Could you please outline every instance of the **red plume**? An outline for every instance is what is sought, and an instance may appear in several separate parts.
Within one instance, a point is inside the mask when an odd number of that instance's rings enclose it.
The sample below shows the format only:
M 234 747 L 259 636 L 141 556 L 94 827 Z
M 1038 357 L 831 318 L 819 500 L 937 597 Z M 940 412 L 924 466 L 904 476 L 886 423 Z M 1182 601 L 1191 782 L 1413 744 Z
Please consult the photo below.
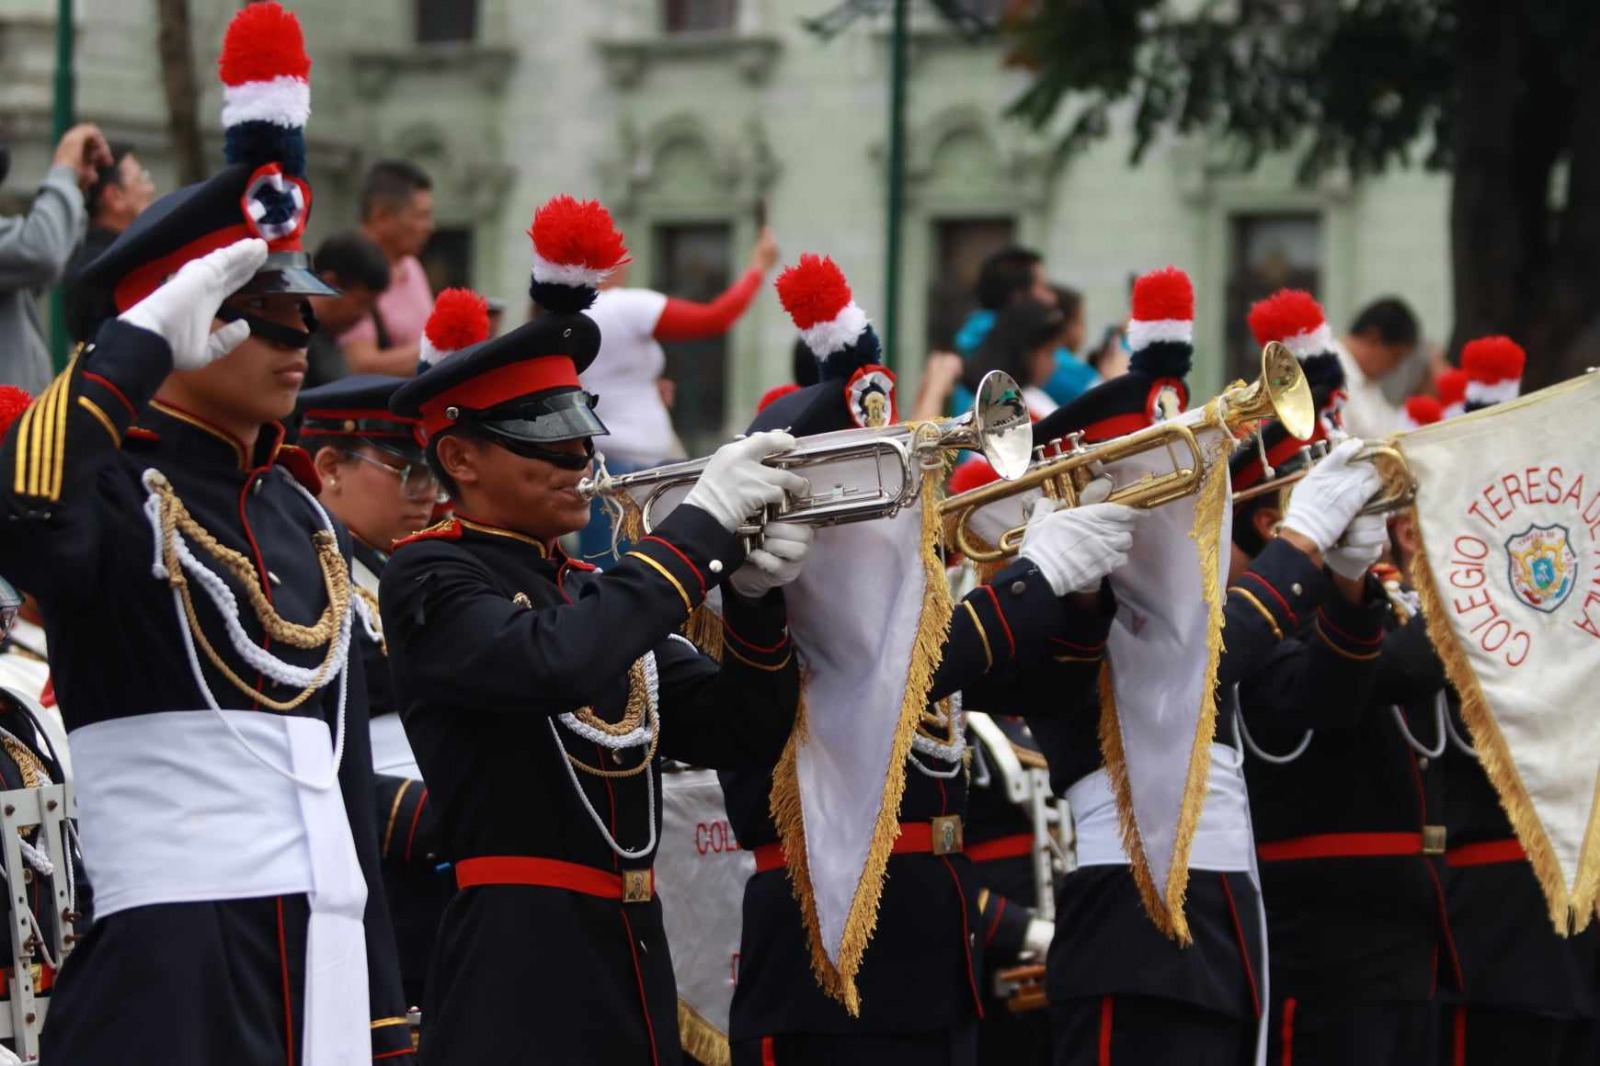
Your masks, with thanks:
M 1488 384 L 1519 380 L 1524 370 L 1526 357 L 1523 348 L 1508 337 L 1498 335 L 1475 339 L 1464 346 L 1461 358 L 1462 367 L 1466 372 L 1469 380 Z
M 1468 379 L 1467 371 L 1460 368 L 1450 368 L 1438 374 L 1437 383 L 1438 399 L 1444 408 L 1464 403 Z
M 23 389 L 9 385 L 0 385 L 0 440 L 4 439 L 13 425 L 33 402 L 33 397 Z
M 776 278 L 776 287 L 782 305 L 792 318 L 798 330 L 806 330 L 817 324 L 832 322 L 852 300 L 851 289 L 842 271 L 830 257 L 804 253 L 796 265 L 787 268 Z
M 548 201 L 536 211 L 529 232 L 537 256 L 533 274 L 536 281 L 558 284 L 597 284 L 604 274 L 628 261 L 623 235 L 618 231 L 608 210 L 597 201 L 581 201 L 563 193 Z M 546 273 L 545 267 L 555 268 Z
M 490 323 L 488 303 L 483 296 L 464 288 L 449 288 L 439 294 L 424 330 L 426 337 L 440 353 L 454 352 L 485 340 L 489 337 Z
M 312 62 L 306 52 L 301 26 L 295 15 L 278 4 L 270 1 L 246 4 L 234 17 L 227 28 L 219 63 L 219 75 L 225 85 L 234 86 L 254 82 L 267 82 L 279 76 L 308 80 Z
M 1186 273 L 1175 267 L 1169 267 L 1142 275 L 1136 279 L 1132 297 L 1132 320 L 1146 322 L 1174 320 L 1191 322 L 1194 317 L 1194 295 L 1191 281 Z
M 1430 425 L 1440 421 L 1444 418 L 1443 406 L 1438 398 L 1427 395 L 1418 395 L 1409 398 L 1405 405 L 1406 416 L 1412 424 L 1419 426 Z
M 765 410 L 770 405 L 783 397 L 800 390 L 801 386 L 795 383 L 786 383 L 775 387 L 765 392 L 758 402 L 756 409 L 758 413 Z
M 1254 304 L 1248 314 L 1248 322 L 1257 345 L 1264 345 L 1273 341 L 1281 342 L 1289 338 L 1312 333 L 1325 324 L 1325 315 L 1320 305 L 1309 293 L 1299 290 L 1281 290 L 1271 296 Z
M 950 496 L 975 489 L 998 480 L 998 474 L 986 460 L 979 458 L 972 458 L 956 467 L 949 480 L 947 492 Z

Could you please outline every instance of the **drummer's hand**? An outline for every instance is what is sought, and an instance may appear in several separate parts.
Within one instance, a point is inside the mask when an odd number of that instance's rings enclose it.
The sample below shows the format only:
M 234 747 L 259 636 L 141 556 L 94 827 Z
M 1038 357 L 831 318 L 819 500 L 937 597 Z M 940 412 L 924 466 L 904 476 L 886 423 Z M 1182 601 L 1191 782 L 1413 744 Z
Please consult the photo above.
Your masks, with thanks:
M 229 322 L 212 332 L 213 321 L 224 300 L 246 284 L 267 258 L 267 243 L 258 239 L 244 239 L 186 263 L 173 277 L 121 315 L 120 319 L 164 338 L 170 349 L 175 370 L 198 370 L 230 353 L 250 336 L 250 326 L 244 321 Z
M 735 532 L 741 524 L 767 507 L 781 504 L 787 495 L 805 493 L 809 483 L 798 474 L 764 465 L 762 459 L 792 451 L 797 445 L 796 439 L 786 432 L 769 431 L 755 434 L 723 446 L 714 453 L 694 487 L 684 499 L 684 503 L 704 510 L 729 532 Z
M 792 523 L 774 522 L 764 526 L 760 546 L 751 550 L 744 564 L 730 576 L 728 583 L 734 592 L 749 599 L 759 599 L 772 589 L 791 583 L 799 576 L 815 538 L 812 526 Z

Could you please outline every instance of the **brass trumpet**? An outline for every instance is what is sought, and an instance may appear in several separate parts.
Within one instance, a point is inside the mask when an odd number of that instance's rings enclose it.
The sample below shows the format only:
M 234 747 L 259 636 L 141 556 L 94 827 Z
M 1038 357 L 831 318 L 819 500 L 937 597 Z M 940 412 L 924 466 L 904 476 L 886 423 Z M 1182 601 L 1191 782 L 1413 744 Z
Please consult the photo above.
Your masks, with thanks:
M 1417 486 L 1416 478 L 1403 455 L 1393 443 L 1386 441 L 1365 444 L 1356 454 L 1355 460 L 1372 463 L 1377 469 L 1381 480 L 1380 490 L 1358 513 L 1363 515 L 1394 514 L 1415 502 Z M 1305 460 L 1296 471 L 1278 475 L 1266 461 L 1264 445 L 1258 440 L 1265 476 L 1263 481 L 1234 495 L 1234 503 L 1244 502 L 1272 493 L 1278 493 L 1280 510 L 1286 511 L 1293 486 L 1306 477 L 1331 449 L 1327 441 L 1314 442 L 1301 449 L 1298 455 Z
M 740 527 L 738 532 L 748 547 L 757 543 L 766 522 L 779 521 L 825 526 L 890 517 L 915 501 L 927 469 L 942 468 L 944 451 L 980 450 L 1003 477 L 1018 477 L 1027 467 L 1032 447 L 1032 429 L 1020 388 L 1009 375 L 995 370 L 981 379 L 973 411 L 957 418 L 821 434 L 801 439 L 795 450 L 766 458 L 766 465 L 801 472 L 811 484 L 807 494 L 791 497 Z M 649 533 L 687 496 L 710 460 L 700 459 L 617 476 L 607 473 L 603 456 L 596 455 L 596 474 L 579 482 L 576 490 L 586 499 L 602 496 L 615 508 L 637 507 L 644 532 Z
M 1239 382 L 1225 390 L 1215 400 L 1180 417 L 1103 443 L 1084 446 L 1078 433 L 1067 437 L 1067 450 L 1059 456 L 1038 457 L 1019 478 L 989 484 L 949 498 L 941 503 L 941 514 L 950 517 L 950 540 L 965 556 L 977 562 L 989 562 L 1015 555 L 1020 549 L 1026 525 L 1009 527 L 992 547 L 976 538 L 969 527 L 973 516 L 984 506 L 1035 489 L 1069 507 L 1078 505 L 1082 491 L 1093 481 L 1106 478 L 1104 466 L 1145 452 L 1166 451 L 1171 461 L 1171 470 L 1144 474 L 1131 483 L 1113 486 L 1104 500 L 1144 509 L 1155 508 L 1200 491 L 1208 463 L 1197 434 L 1213 427 L 1232 434 L 1248 422 L 1274 416 L 1295 436 L 1309 436 L 1316 416 L 1310 389 L 1297 359 L 1286 346 L 1272 341 L 1261 352 L 1261 374 L 1252 383 Z

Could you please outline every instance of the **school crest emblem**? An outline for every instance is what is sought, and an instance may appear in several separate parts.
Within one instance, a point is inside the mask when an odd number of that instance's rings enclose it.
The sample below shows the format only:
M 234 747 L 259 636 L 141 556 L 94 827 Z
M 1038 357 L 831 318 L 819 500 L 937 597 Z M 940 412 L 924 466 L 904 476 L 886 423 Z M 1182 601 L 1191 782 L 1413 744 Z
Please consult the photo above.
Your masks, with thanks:
M 1509 580 L 1513 593 L 1526 606 L 1545 613 L 1553 613 L 1564 603 L 1576 585 L 1577 557 L 1570 544 L 1566 528 L 1559 525 L 1534 525 L 1507 540 L 1505 546 L 1509 568 Z

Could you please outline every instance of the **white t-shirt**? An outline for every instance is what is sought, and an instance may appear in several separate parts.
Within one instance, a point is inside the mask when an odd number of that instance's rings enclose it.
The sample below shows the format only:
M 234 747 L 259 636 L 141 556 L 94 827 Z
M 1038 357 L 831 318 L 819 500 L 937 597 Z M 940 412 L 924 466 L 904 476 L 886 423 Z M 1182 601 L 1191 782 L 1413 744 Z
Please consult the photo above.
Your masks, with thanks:
M 668 411 L 661 399 L 656 385 L 665 368 L 665 352 L 652 335 L 668 300 L 666 295 L 647 289 L 616 288 L 601 291 L 587 313 L 600 327 L 601 343 L 597 358 L 580 377 L 584 388 L 599 397 L 595 412 L 609 429 L 609 436 L 596 439 L 596 447 L 610 459 L 634 465 L 652 465 L 683 457 L 683 450 L 673 430 Z
M 1343 421 L 1346 432 L 1352 436 L 1364 439 L 1380 439 L 1402 429 L 1401 408 L 1391 403 L 1384 394 L 1380 382 L 1368 379 L 1343 344 L 1335 341 L 1334 348 L 1345 374 L 1347 398 L 1343 411 Z

